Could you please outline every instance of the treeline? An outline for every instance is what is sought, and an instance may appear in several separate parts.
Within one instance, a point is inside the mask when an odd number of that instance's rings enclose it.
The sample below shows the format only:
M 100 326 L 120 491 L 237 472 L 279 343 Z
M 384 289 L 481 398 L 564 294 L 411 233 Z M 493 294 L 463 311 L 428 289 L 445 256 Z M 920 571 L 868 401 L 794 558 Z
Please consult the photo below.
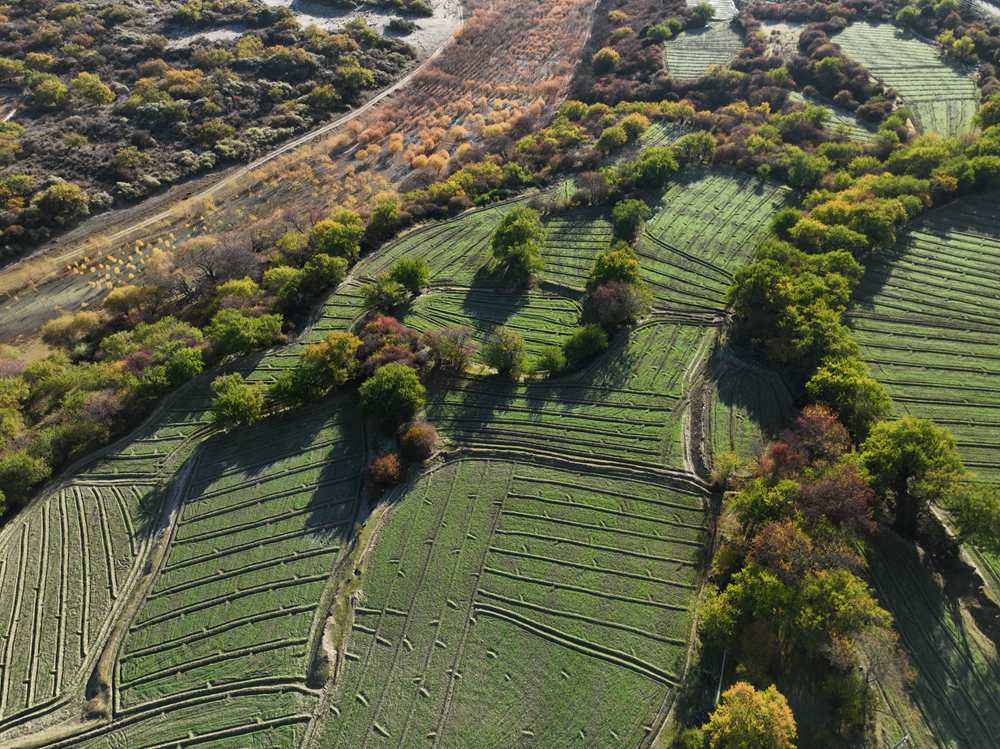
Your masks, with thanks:
M 190 0 L 170 12 L 121 4 L 99 6 L 51 0 L 30 0 L 0 7 L 0 85 L 13 91 L 14 119 L 0 124 L 0 255 L 12 255 L 91 214 L 121 203 L 138 200 L 172 183 L 232 161 L 245 160 L 325 118 L 329 112 L 354 106 L 365 91 L 389 84 L 412 61 L 413 53 L 403 42 L 382 36 L 358 19 L 338 30 L 302 29 L 289 8 L 269 8 L 257 0 L 207 2 Z M 233 40 L 170 43 L 169 38 L 185 31 L 176 24 L 236 23 L 249 29 Z

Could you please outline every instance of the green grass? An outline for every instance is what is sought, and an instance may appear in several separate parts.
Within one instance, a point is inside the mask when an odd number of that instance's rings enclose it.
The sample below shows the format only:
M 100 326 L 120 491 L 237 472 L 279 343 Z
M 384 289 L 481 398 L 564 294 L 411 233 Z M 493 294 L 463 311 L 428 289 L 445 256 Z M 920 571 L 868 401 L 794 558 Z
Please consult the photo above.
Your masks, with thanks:
M 258 426 L 250 434 L 232 433 L 203 448 L 187 489 L 184 507 L 163 569 L 131 628 L 118 665 L 121 702 L 126 708 L 204 688 L 240 684 L 243 680 L 282 677 L 294 680 L 305 678 L 308 635 L 320 595 L 326 585 L 343 539 L 347 536 L 357 513 L 363 452 L 357 438 L 361 424 L 353 408 L 336 402 L 315 408 L 308 418 L 301 414 Z
M 680 407 L 684 393 L 683 372 L 693 353 L 710 328 L 677 322 L 659 321 L 642 326 L 616 341 L 609 353 L 581 372 L 549 381 L 517 385 L 500 377 L 465 380 L 431 393 L 427 409 L 428 418 L 446 435 L 465 444 L 532 450 L 583 457 L 613 459 L 649 465 L 681 466 Z
M 940 56 L 936 47 L 890 24 L 876 24 L 863 22 L 852 24 L 830 40 L 839 45 L 846 55 L 864 66 L 886 86 L 894 89 L 912 111 L 921 130 L 948 136 L 959 136 L 972 130 L 979 97 L 978 89 L 970 76 L 945 62 Z
M 704 76 L 712 66 L 726 66 L 735 59 L 744 46 L 743 40 L 738 32 L 726 21 L 712 22 L 703 29 L 683 31 L 676 37 L 664 43 L 663 47 L 664 61 L 668 72 L 673 79 L 680 81 L 694 81 Z
M 478 747 L 517 746 L 635 745 L 642 740 L 683 670 L 705 520 L 700 497 L 651 483 L 495 461 L 461 461 L 420 479 L 402 498 L 380 534 L 363 582 L 344 667 L 319 746 L 413 746 L 431 739 L 441 746 Z
M 910 734 L 911 746 L 930 749 L 990 749 L 996 745 L 996 726 L 1000 724 L 1000 667 L 995 648 L 978 630 L 960 601 L 947 597 L 934 579 L 930 565 L 919 557 L 915 547 L 886 530 L 876 540 L 869 555 L 869 564 L 881 604 L 893 614 L 896 628 L 915 672 L 912 688 L 907 690 L 888 685 L 884 687 L 887 714 L 879 715 L 891 739 L 905 733 Z
M 578 323 L 580 312 L 579 306 L 573 299 L 539 292 L 501 293 L 486 289 L 432 291 L 418 297 L 402 317 L 404 323 L 420 331 L 428 331 L 457 326 L 470 327 L 478 344 L 482 345 L 496 329 L 502 326 L 512 330 L 523 336 L 529 355 L 536 355 L 547 346 L 559 345 L 571 333 Z

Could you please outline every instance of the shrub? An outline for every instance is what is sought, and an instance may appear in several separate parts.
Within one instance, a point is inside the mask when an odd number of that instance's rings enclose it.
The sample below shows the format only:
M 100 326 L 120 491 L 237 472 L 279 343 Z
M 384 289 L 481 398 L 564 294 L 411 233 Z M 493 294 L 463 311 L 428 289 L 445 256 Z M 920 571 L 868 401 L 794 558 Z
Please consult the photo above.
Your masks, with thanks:
M 595 286 L 610 282 L 620 282 L 628 284 L 635 284 L 640 282 L 639 260 L 634 250 L 626 243 L 622 241 L 617 241 L 596 256 L 590 276 L 590 284 Z
M 430 350 L 433 363 L 436 368 L 445 372 L 460 374 L 467 369 L 475 352 L 475 347 L 471 329 L 467 327 L 452 327 L 426 333 L 423 340 Z
M 100 80 L 98 76 L 92 73 L 80 72 L 71 83 L 73 94 L 88 103 L 96 105 L 103 105 L 110 104 L 115 100 L 115 96 L 110 88 Z
M 371 312 L 387 313 L 404 303 L 407 299 L 407 290 L 402 284 L 394 280 L 387 274 L 382 274 L 373 281 L 362 286 L 360 292 L 364 300 L 364 307 Z
M 47 223 L 63 226 L 70 224 L 89 215 L 89 199 L 86 192 L 79 186 L 71 182 L 58 182 L 32 196 L 31 205 Z
M 618 125 L 606 128 L 601 133 L 596 143 L 596 147 L 604 153 L 608 153 L 621 148 L 628 143 L 629 139 L 626 130 L 622 127 Z
M 691 11 L 689 25 L 692 27 L 704 27 L 713 19 L 715 11 L 712 5 L 706 2 L 702 2 L 696 6 Z
M 747 682 L 738 682 L 724 692 L 720 703 L 711 714 L 707 723 L 702 727 L 709 749 L 796 749 L 797 729 L 793 714 L 785 698 L 773 685 L 760 692 Z
M 4 496 L 7 503 L 14 505 L 20 505 L 27 501 L 35 487 L 48 478 L 51 474 L 51 468 L 44 459 L 30 455 L 26 450 L 19 450 L 0 457 L 0 495 Z
M 591 61 L 594 71 L 599 74 L 604 74 L 614 71 L 621 62 L 621 56 L 617 51 L 609 47 L 603 47 L 594 54 Z
M 433 453 L 439 438 L 438 434 L 434 426 L 426 422 L 414 422 L 402 427 L 399 437 L 400 448 L 403 454 L 410 459 L 422 461 L 430 457 Z
M 612 220 L 615 236 L 627 242 L 633 242 L 638 235 L 644 223 L 651 215 L 650 207 L 642 200 L 636 199 L 627 199 L 617 202 L 612 210 Z
M 214 395 L 212 406 L 213 417 L 216 423 L 223 426 L 246 426 L 254 423 L 262 417 L 265 404 L 263 387 L 245 382 L 242 375 L 236 373 L 217 377 L 211 384 Z
M 330 390 L 341 386 L 357 374 L 358 366 L 356 353 L 361 344 L 361 340 L 352 334 L 344 332 L 331 332 L 321 342 L 307 346 L 295 367 L 280 374 L 270 390 L 277 401 L 290 405 L 317 400 Z
M 392 362 L 378 368 L 371 377 L 362 384 L 359 390 L 363 409 L 385 425 L 393 425 L 412 418 L 417 411 L 424 406 L 426 398 L 426 388 L 422 385 L 416 372 L 410 367 L 398 362 Z
M 399 484 L 403 476 L 402 464 L 397 453 L 387 453 L 373 458 L 369 464 L 367 470 L 368 478 L 377 488 L 382 490 Z
M 571 369 L 577 369 L 605 351 L 610 343 L 606 332 L 601 326 L 592 324 L 577 328 L 565 342 L 563 348 L 567 366 Z
M 390 279 L 400 284 L 412 294 L 418 294 L 427 285 L 429 278 L 429 269 L 424 258 L 402 258 L 393 265 L 388 274 Z
M 514 331 L 504 327 L 499 327 L 490 337 L 483 348 L 483 358 L 487 365 L 496 369 L 498 373 L 508 375 L 515 379 L 524 371 L 526 359 L 524 338 Z
M 636 321 L 644 316 L 649 308 L 649 295 L 640 285 L 619 281 L 609 281 L 596 286 L 589 291 L 584 301 L 583 320 L 589 323 L 597 323 L 607 330 L 612 331 L 619 327 Z

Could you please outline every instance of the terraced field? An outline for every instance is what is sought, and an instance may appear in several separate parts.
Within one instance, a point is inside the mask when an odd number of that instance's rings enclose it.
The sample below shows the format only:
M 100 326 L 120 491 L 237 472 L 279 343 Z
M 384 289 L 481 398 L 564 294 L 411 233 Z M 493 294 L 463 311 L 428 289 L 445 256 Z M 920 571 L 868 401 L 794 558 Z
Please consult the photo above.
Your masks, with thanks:
M 896 627 L 916 673 L 911 690 L 888 688 L 883 691 L 888 715 L 879 716 L 891 741 L 897 741 L 909 734 L 909 745 L 922 749 L 991 749 L 995 744 L 995 727 L 1000 724 L 1000 663 L 995 648 L 977 629 L 963 606 L 946 596 L 933 578 L 931 569 L 918 555 L 914 547 L 888 530 L 878 535 L 868 559 L 881 605 L 893 614 Z M 916 707 L 916 715 L 910 709 L 910 703 Z
M 318 744 L 327 747 L 432 745 L 461 747 L 638 745 L 659 722 L 684 666 L 706 521 L 700 492 L 658 481 L 626 479 L 612 474 L 484 460 L 449 462 L 411 487 L 381 532 L 364 577 L 364 600 L 356 609 L 341 683 L 336 687 Z
M 205 423 L 198 406 L 205 402 L 204 392 L 197 386 L 167 402 L 155 424 L 144 429 L 44 495 L 4 528 L 0 541 L 0 733 L 55 708 L 67 698 L 66 689 L 81 677 L 98 653 L 111 622 L 139 573 L 138 564 L 159 522 L 163 479 L 168 475 L 167 463 Z
M 632 331 L 626 340 L 618 339 L 607 354 L 582 372 L 554 381 L 516 385 L 493 378 L 467 380 L 431 395 L 427 408 L 428 418 L 450 437 L 470 446 L 544 452 L 643 465 L 684 468 L 681 439 L 681 413 L 685 393 L 684 372 L 692 356 L 715 330 L 710 325 L 664 320 L 645 324 Z
M 934 132 L 949 137 L 961 135 L 971 130 L 979 99 L 978 89 L 972 78 L 946 63 L 940 56 L 936 47 L 890 24 L 876 24 L 862 22 L 853 24 L 831 38 L 847 55 L 863 65 L 886 86 L 894 89 L 914 114 L 918 127 L 925 132 Z
M 169 698 L 176 699 L 196 690 L 216 690 L 235 684 L 245 686 L 257 680 L 303 681 L 306 671 L 312 621 L 340 547 L 357 515 L 364 449 L 357 439 L 361 422 L 355 407 L 335 401 L 313 410 L 313 414 L 260 425 L 250 434 L 221 438 L 201 449 L 186 490 L 184 505 L 161 571 L 130 629 L 120 654 L 117 684 L 120 708 L 127 709 Z
M 663 50 L 666 69 L 672 78 L 679 81 L 694 81 L 704 76 L 712 66 L 727 66 L 738 54 L 744 46 L 741 36 L 727 21 L 714 21 L 703 29 L 684 31 L 674 38 L 664 43 Z
M 1000 267 L 1000 220 L 995 213 L 996 194 L 961 200 L 931 213 L 901 239 L 893 253 L 871 266 L 858 294 L 858 305 L 850 320 L 856 337 L 876 377 L 888 387 L 898 412 L 935 419 L 953 432 L 966 465 L 983 481 L 1000 482 Z

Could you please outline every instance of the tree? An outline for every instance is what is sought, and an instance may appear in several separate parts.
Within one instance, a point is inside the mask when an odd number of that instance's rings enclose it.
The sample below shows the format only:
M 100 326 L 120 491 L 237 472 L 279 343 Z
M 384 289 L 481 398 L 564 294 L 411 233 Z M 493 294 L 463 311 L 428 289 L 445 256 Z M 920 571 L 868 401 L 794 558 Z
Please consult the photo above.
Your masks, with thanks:
M 873 534 L 877 527 L 873 514 L 876 501 L 875 492 L 860 472 L 855 462 L 845 459 L 825 471 L 821 477 L 803 483 L 797 504 L 806 519 L 814 521 L 823 517 L 835 525 L 859 534 Z
M 905 537 L 916 538 L 920 519 L 929 501 L 943 499 L 951 495 L 963 472 L 963 466 L 957 453 L 954 439 L 948 431 L 939 427 L 930 420 L 904 417 L 895 421 L 884 421 L 875 425 L 861 447 L 861 462 L 871 477 L 872 486 L 878 495 L 892 501 L 895 511 L 895 526 Z
M 273 385 L 271 391 L 280 403 L 294 404 L 317 400 L 334 388 L 340 387 L 356 375 L 358 368 L 356 353 L 361 344 L 361 340 L 352 334 L 344 332 L 331 332 L 321 342 L 307 346 L 295 367 L 282 373 Z
M 715 11 L 712 5 L 706 2 L 700 3 L 691 10 L 690 22 L 690 26 L 698 28 L 706 26 L 714 17 Z
M 0 458 L 0 494 L 4 495 L 7 503 L 18 506 L 27 501 L 35 487 L 48 478 L 51 474 L 52 469 L 44 459 L 30 455 L 27 451 L 22 449 L 7 454 Z
M 500 327 L 492 334 L 483 347 L 483 358 L 487 365 L 496 369 L 499 374 L 506 374 L 517 379 L 524 370 L 526 362 L 525 345 L 524 338 L 514 331 L 504 327 Z
M 594 54 L 591 61 L 594 71 L 599 74 L 603 74 L 613 72 L 621 62 L 621 56 L 617 51 L 610 47 L 603 47 Z
M 400 284 L 410 293 L 416 295 L 426 286 L 429 280 L 429 269 L 425 259 L 418 257 L 402 258 L 393 265 L 388 274 L 390 279 Z
M 547 372 L 550 377 L 558 375 L 566 369 L 567 361 L 563 348 L 556 346 L 546 346 L 540 353 L 534 365 L 535 372 Z
M 218 377 L 211 383 L 214 396 L 212 407 L 213 416 L 216 423 L 225 427 L 250 425 L 258 421 L 263 414 L 265 403 L 263 386 L 246 383 L 242 375 L 235 373 Z
M 80 72 L 71 83 L 71 88 L 74 95 L 88 103 L 100 106 L 114 102 L 116 97 L 110 88 L 100 80 L 99 76 L 88 72 Z
M 365 228 L 361 217 L 355 212 L 345 209 L 338 209 L 332 213 L 330 217 L 316 223 L 309 232 L 309 246 L 313 251 L 325 253 L 352 261 L 356 259 L 360 252 L 360 243 Z
M 367 229 L 368 234 L 377 241 L 384 239 L 392 234 L 400 222 L 401 214 L 401 202 L 396 194 L 387 193 L 376 196 L 374 208 L 372 210 Z
M 986 485 L 978 486 L 966 483 L 956 488 L 946 502 L 946 506 L 951 515 L 961 540 L 994 554 L 1000 554 L 1000 490 L 993 486 Z
M 607 333 L 600 325 L 591 324 L 577 328 L 563 344 L 563 350 L 567 366 L 571 369 L 577 369 L 606 350 L 609 344 Z
M 426 333 L 423 340 L 430 350 L 434 366 L 441 371 L 458 374 L 463 373 L 468 367 L 476 350 L 471 328 L 459 326 Z
M 370 462 L 367 468 L 368 478 L 377 489 L 381 491 L 400 483 L 403 476 L 403 468 L 398 454 L 394 452 L 377 456 Z
M 612 210 L 612 220 L 615 236 L 627 242 L 634 242 L 644 223 L 651 215 L 651 210 L 644 200 L 636 199 L 627 199 L 617 202 Z
M 599 324 L 607 330 L 612 331 L 621 326 L 636 321 L 645 315 L 649 308 L 649 293 L 639 284 L 616 281 L 609 281 L 590 289 L 584 300 L 583 317 L 584 322 Z
M 730 501 L 730 508 L 738 519 L 745 538 L 750 539 L 761 527 L 770 522 L 782 520 L 791 516 L 795 508 L 795 499 L 800 487 L 795 481 L 782 480 L 772 485 L 760 477 L 748 483 L 745 487 L 735 494 Z
M 641 282 L 639 260 L 634 250 L 626 242 L 617 241 L 596 256 L 590 276 L 590 283 L 595 286 L 609 282 L 621 282 L 629 284 L 636 284 Z
M 37 193 L 32 197 L 31 206 L 46 223 L 64 226 L 75 222 L 89 215 L 89 199 L 87 193 L 79 186 L 74 183 L 62 181 L 56 183 Z
M 387 313 L 404 303 L 407 299 L 407 290 L 403 285 L 386 274 L 381 274 L 373 281 L 363 285 L 360 289 L 364 302 L 365 309 L 372 312 Z
M 605 153 L 609 153 L 625 146 L 629 141 L 628 135 L 625 129 L 619 125 L 615 125 L 604 129 L 601 133 L 595 145 L 601 151 Z
M 889 415 L 891 408 L 890 398 L 884 387 L 871 377 L 864 362 L 858 357 L 826 358 L 806 384 L 806 391 L 811 399 L 834 410 L 855 439 L 863 439 L 873 424 Z
M 400 448 L 403 454 L 410 459 L 424 461 L 432 455 L 439 438 L 434 426 L 426 422 L 414 422 L 402 427 L 399 437 Z
M 738 682 L 723 693 L 719 706 L 712 712 L 703 728 L 710 749 L 796 749 L 797 727 L 791 710 L 784 696 L 772 685 L 760 692 L 747 682 Z
M 103 328 L 104 321 L 98 313 L 85 310 L 80 312 L 61 315 L 46 322 L 41 328 L 40 332 L 43 341 L 50 346 L 63 348 L 71 350 L 86 339 L 91 337 Z
M 361 385 L 359 392 L 364 410 L 375 417 L 384 425 L 392 425 L 411 419 L 418 410 L 423 407 L 426 399 L 426 389 L 421 383 L 417 374 L 412 368 L 397 362 L 391 362 L 377 369 L 372 376 Z
M 651 147 L 642 151 L 637 158 L 621 165 L 618 170 L 619 176 L 623 181 L 632 183 L 641 188 L 655 188 L 663 186 L 671 175 L 678 171 L 679 165 L 673 149 L 669 147 Z
M 281 340 L 282 316 L 278 314 L 267 314 L 256 317 L 249 316 L 237 309 L 221 309 L 211 320 L 206 330 L 206 335 L 217 355 L 224 356 L 245 354 L 253 349 L 269 345 Z
M 544 229 L 538 212 L 528 206 L 520 205 L 507 212 L 501 220 L 494 233 L 492 240 L 493 256 L 502 270 L 522 276 L 528 276 L 541 270 L 544 263 L 542 256 L 542 246 L 544 238 Z

